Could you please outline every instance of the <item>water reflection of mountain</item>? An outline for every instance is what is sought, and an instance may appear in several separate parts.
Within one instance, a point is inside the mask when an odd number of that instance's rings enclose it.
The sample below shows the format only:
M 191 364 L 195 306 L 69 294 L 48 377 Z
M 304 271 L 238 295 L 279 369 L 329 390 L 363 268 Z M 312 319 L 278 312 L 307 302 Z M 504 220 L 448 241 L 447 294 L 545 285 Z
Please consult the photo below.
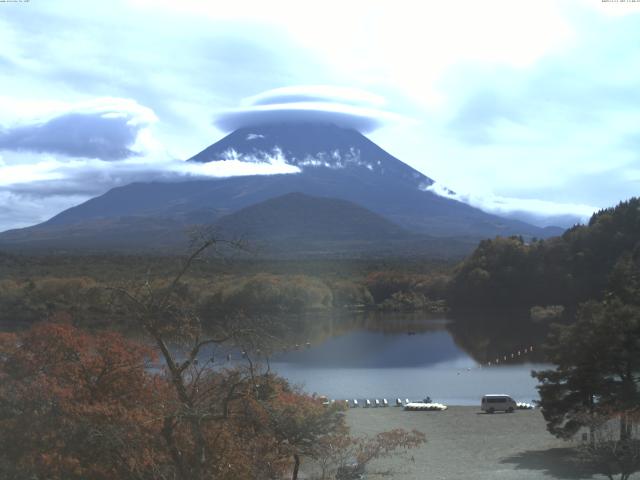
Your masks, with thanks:
M 275 353 L 272 361 L 314 366 L 321 365 L 348 368 L 381 368 L 414 367 L 434 364 L 468 357 L 453 341 L 445 326 L 447 321 L 441 317 L 430 317 L 424 314 L 394 314 L 375 312 L 364 312 L 338 315 L 309 315 L 288 323 L 292 325 L 289 338 L 300 347 L 291 351 Z
M 355 331 L 332 338 L 312 348 L 281 353 L 274 356 L 272 361 L 280 363 L 295 363 L 299 365 L 351 368 L 393 368 L 404 367 L 408 368 L 429 365 L 434 365 L 441 362 L 467 358 L 466 354 L 456 346 L 448 332 L 442 330 L 412 335 L 395 335 L 391 337 L 380 332 L 364 331 Z
M 274 362 L 286 362 L 304 365 L 317 365 L 351 367 L 409 367 L 429 365 L 470 357 L 476 362 L 483 363 L 505 355 L 509 356 L 507 363 L 520 363 L 542 360 L 538 348 L 545 336 L 545 329 L 529 322 L 518 321 L 512 317 L 481 314 L 453 319 L 421 313 L 404 314 L 375 312 L 341 313 L 310 314 L 282 319 L 285 326 L 282 347 L 275 350 L 273 357 Z M 511 359 L 509 355 L 532 345 L 535 353 Z

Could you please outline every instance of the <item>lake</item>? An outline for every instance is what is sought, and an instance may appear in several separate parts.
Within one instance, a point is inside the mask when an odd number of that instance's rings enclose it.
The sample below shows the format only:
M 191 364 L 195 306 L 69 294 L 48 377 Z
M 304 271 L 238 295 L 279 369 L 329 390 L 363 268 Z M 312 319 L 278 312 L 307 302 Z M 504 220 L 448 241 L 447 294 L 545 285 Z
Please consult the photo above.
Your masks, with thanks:
M 507 393 L 517 401 L 530 402 L 538 397 L 535 380 L 531 376 L 530 371 L 549 368 L 549 364 L 541 363 L 534 353 L 524 351 L 540 340 L 525 329 L 505 337 L 503 328 L 480 328 L 480 334 L 473 335 L 473 327 L 458 324 L 443 316 L 420 314 L 377 313 L 354 317 L 305 319 L 303 328 L 296 335 L 299 343 L 290 350 L 273 354 L 270 362 L 271 368 L 310 393 L 314 392 L 335 399 L 387 398 L 390 402 L 397 397 L 420 400 L 428 395 L 434 401 L 452 405 L 479 405 L 481 396 L 487 393 Z M 497 358 L 501 363 L 494 365 Z M 305 334 L 309 342 L 304 341 Z
M 290 317 L 283 321 L 288 326 L 283 341 L 269 357 L 270 368 L 307 391 L 335 399 L 388 399 L 391 404 L 398 397 L 415 401 L 430 396 L 432 400 L 450 405 L 479 405 L 481 396 L 488 393 L 507 393 L 517 401 L 531 402 L 539 397 L 530 371 L 551 368 L 549 364 L 544 363 L 538 348 L 544 338 L 545 329 L 521 318 L 475 314 L 461 319 L 423 313 L 400 313 L 370 312 L 351 313 L 334 311 Z M 219 347 L 215 350 L 216 366 L 223 368 L 244 363 L 238 350 Z M 213 356 L 213 350 L 204 349 L 201 353 L 202 362 Z M 143 333 L 130 334 L 135 340 L 150 341 Z M 534 346 L 534 352 L 525 351 Z M 229 353 L 231 361 L 225 360 Z

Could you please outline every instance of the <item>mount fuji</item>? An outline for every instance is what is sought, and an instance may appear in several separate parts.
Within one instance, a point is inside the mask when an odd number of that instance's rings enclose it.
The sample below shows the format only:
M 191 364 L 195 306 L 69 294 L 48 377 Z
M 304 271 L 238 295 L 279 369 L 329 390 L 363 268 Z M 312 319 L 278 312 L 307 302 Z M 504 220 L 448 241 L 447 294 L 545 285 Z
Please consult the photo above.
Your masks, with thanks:
M 250 230 L 251 218 L 256 219 L 256 212 L 263 216 L 278 215 L 288 220 L 286 231 L 289 239 L 299 244 L 317 236 L 307 223 L 301 228 L 300 202 L 303 198 L 310 217 L 323 218 L 317 225 L 351 225 L 349 242 L 375 244 L 377 231 L 394 232 L 394 246 L 401 249 L 403 238 L 413 245 L 442 246 L 456 238 L 469 251 L 480 238 L 513 235 L 544 238 L 562 233 L 562 229 L 554 227 L 541 228 L 516 220 L 503 218 L 429 191 L 433 180 L 392 156 L 356 130 L 320 123 L 283 123 L 240 128 L 187 160 L 205 163 L 228 160 L 251 162 L 270 162 L 275 158 L 298 168 L 297 173 L 159 182 L 139 182 L 112 189 L 104 194 L 64 211 L 41 224 L 0 234 L 0 248 L 28 249 L 136 250 L 177 248 L 186 243 L 185 229 L 198 225 L 218 225 L 223 231 L 230 225 L 236 225 L 233 234 L 243 235 L 237 226 L 244 225 Z M 253 230 L 257 240 L 282 239 L 282 224 L 263 222 L 261 228 Z M 340 241 L 331 242 L 332 249 L 340 250 Z M 358 231 L 357 224 L 367 226 Z

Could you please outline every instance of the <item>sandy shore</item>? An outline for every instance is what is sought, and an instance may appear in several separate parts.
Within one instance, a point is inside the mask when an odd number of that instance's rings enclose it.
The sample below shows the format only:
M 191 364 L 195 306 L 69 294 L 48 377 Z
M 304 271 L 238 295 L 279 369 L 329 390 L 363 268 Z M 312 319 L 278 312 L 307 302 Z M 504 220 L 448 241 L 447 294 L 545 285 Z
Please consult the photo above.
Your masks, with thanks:
M 479 407 L 450 407 L 446 412 L 405 412 L 400 408 L 390 407 L 374 409 L 352 409 L 347 414 L 347 421 L 354 434 L 371 434 L 395 428 L 416 429 L 426 433 L 427 443 L 420 448 L 409 452 L 409 460 L 397 458 L 387 459 L 373 463 L 367 468 L 367 478 L 391 478 L 401 480 L 445 479 L 450 480 L 464 479 L 485 480 L 516 480 L 566 478 L 590 478 L 580 476 L 572 463 L 569 448 L 573 445 L 557 439 L 547 432 L 542 415 L 538 410 L 518 411 L 512 414 L 497 413 L 492 415 L 480 413 Z

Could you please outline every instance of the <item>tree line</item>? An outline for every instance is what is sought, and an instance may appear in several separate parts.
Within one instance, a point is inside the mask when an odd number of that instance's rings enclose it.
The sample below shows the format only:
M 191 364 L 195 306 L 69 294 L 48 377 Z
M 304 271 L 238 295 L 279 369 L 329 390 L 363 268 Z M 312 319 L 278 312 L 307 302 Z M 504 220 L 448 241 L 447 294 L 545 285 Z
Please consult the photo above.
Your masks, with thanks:
M 629 256 L 637 255 L 640 250 L 640 199 L 634 198 L 595 213 L 586 225 L 578 225 L 566 231 L 562 236 L 544 240 L 534 240 L 527 242 L 521 237 L 497 238 L 482 241 L 471 255 L 456 267 L 447 290 L 449 305 L 458 309 L 485 307 L 527 308 L 537 305 L 565 305 L 572 308 L 590 299 L 601 298 L 608 284 L 608 280 L 620 263 L 626 262 Z
M 438 306 L 445 294 L 447 276 L 444 272 L 410 273 L 393 271 L 374 271 L 361 276 L 332 275 L 324 276 L 300 273 L 282 273 L 262 272 L 250 274 L 209 272 L 205 275 L 186 275 L 181 284 L 182 294 L 188 296 L 201 310 L 225 314 L 240 313 L 266 315 L 349 309 L 420 310 Z M 71 315 L 76 324 L 95 327 L 126 323 L 128 312 L 111 301 L 110 286 L 126 283 L 134 286 L 136 279 L 130 276 L 117 279 L 103 279 L 87 275 L 79 275 L 71 269 L 67 275 L 57 271 L 47 275 L 14 276 L 0 279 L 0 322 L 6 325 L 25 326 L 41 320 L 54 318 L 60 314 Z M 154 274 L 150 268 L 146 273 L 140 272 L 138 278 L 146 278 L 154 288 L 163 288 L 172 278 L 165 274 Z

